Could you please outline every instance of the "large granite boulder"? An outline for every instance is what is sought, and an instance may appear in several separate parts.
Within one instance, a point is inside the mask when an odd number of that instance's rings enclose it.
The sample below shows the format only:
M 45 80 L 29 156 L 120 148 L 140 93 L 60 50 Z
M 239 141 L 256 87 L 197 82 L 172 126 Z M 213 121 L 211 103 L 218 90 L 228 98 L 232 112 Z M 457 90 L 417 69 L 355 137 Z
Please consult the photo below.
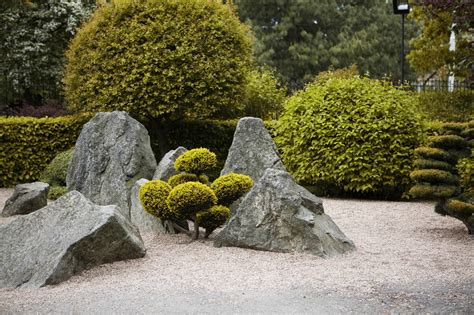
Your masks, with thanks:
M 323 257 L 329 257 L 355 249 L 354 243 L 345 236 L 328 215 L 324 213 L 322 201 L 294 182 L 290 174 L 281 170 L 267 169 L 263 176 L 242 201 L 235 214 L 231 218 L 228 224 L 215 238 L 214 246 L 232 246 L 279 252 L 304 252 Z
M 74 190 L 79 191 L 92 201 L 100 205 L 106 205 L 111 204 L 118 205 L 122 212 L 129 217 L 130 201 L 130 192 L 132 187 L 139 178 L 151 178 L 156 168 L 156 161 L 151 148 L 148 132 L 144 126 L 124 112 L 117 111 L 109 113 L 99 113 L 84 126 L 76 143 L 74 153 L 68 168 L 66 183 L 69 191 Z
M 64 281 L 76 273 L 100 264 L 121 260 L 143 257 L 145 253 L 144 244 L 136 228 L 121 213 L 116 205 L 104 206 L 98 206 L 94 204 L 77 191 L 72 191 L 45 207 L 26 216 L 20 217 L 5 225 L 0 225 L 0 287 L 39 287 Z
M 159 163 L 153 176 L 153 179 L 157 179 L 167 181 L 170 177 L 179 173 L 174 167 L 174 163 L 178 157 L 187 151 L 187 149 L 181 146 L 176 149 L 172 150 L 165 154 L 165 155 Z
M 270 135 L 266 129 L 261 119 L 250 117 L 246 117 L 239 120 L 234 136 L 224 167 L 221 172 L 221 176 L 233 172 L 250 176 L 254 182 L 257 182 L 264 173 L 266 169 L 271 168 L 285 170 L 284 166 L 280 159 L 277 149 Z
M 130 214 L 132 223 L 137 227 L 142 234 L 147 233 L 167 233 L 166 229 L 163 224 L 161 220 L 152 215 L 145 211 L 139 199 L 139 191 L 142 185 L 149 181 L 146 179 L 141 179 L 136 182 L 131 191 L 131 205 Z
M 5 202 L 5 206 L 2 212 L 2 216 L 10 216 L 14 215 L 27 214 L 37 210 L 47 205 L 47 198 L 49 190 L 49 184 L 41 182 L 32 182 L 34 183 L 20 184 L 16 186 L 12 196 Z

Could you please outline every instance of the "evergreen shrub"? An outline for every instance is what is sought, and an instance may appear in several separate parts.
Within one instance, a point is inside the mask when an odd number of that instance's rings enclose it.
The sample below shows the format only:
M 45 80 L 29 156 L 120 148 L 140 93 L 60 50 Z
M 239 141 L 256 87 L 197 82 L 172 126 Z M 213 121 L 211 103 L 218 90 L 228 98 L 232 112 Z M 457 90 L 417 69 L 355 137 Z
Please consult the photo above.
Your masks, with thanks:
M 246 82 L 245 77 L 251 61 L 251 41 L 246 27 L 229 7 L 216 1 L 200 0 L 147 0 L 141 1 L 126 0 L 103 5 L 95 11 L 90 20 L 79 29 L 66 54 L 67 62 L 64 79 L 66 101 L 73 112 L 86 110 L 92 112 L 122 110 L 137 118 L 150 118 L 189 119 L 225 116 L 237 108 Z
M 324 73 L 321 79 L 307 85 L 304 90 L 298 92 L 287 100 L 284 111 L 278 122 L 276 142 L 281 151 L 284 164 L 299 182 L 304 184 L 333 186 L 347 193 L 375 194 L 380 196 L 401 195 L 409 181 L 409 174 L 413 167 L 413 150 L 424 140 L 424 135 L 421 118 L 417 110 L 416 97 L 410 93 L 398 89 L 385 82 L 339 72 L 335 74 Z
M 206 148 L 195 148 L 187 151 L 181 155 L 177 158 L 174 164 L 175 169 L 179 171 L 190 173 L 195 173 L 200 174 L 206 171 L 216 167 L 217 161 L 216 154 L 212 152 Z
M 66 194 L 68 192 L 67 187 L 63 186 L 51 186 L 48 193 L 48 199 L 55 200 Z
M 174 187 L 171 191 L 166 201 L 167 205 L 173 213 L 180 214 L 184 216 L 193 216 L 199 211 L 207 209 L 214 205 L 216 205 L 217 201 L 215 194 L 210 187 L 199 182 L 187 182 Z
M 431 120 L 438 120 L 448 122 L 464 122 L 474 115 L 474 93 L 467 91 L 442 92 L 434 91 L 428 91 L 426 92 L 418 93 L 419 103 L 419 107 L 426 119 Z
M 152 180 L 142 185 L 139 191 L 139 198 L 145 210 L 149 213 L 155 216 L 164 220 L 167 219 L 174 218 L 175 214 L 167 205 L 166 201 L 171 191 L 171 187 L 165 182 L 160 180 Z
M 196 174 L 180 173 L 182 174 L 178 174 L 171 176 L 168 180 L 168 184 L 169 184 L 171 188 L 173 188 L 181 184 L 188 182 L 195 181 L 199 181 L 198 176 L 194 175 Z
M 56 156 L 47 166 L 42 173 L 40 177 L 40 181 L 48 183 L 51 186 L 66 186 L 66 179 L 69 163 L 71 159 L 74 152 L 74 148 L 62 152 L 56 155 Z
M 251 189 L 253 185 L 253 181 L 249 176 L 241 174 L 231 173 L 219 177 L 211 184 L 211 188 L 215 193 L 218 200 L 219 204 L 229 206 L 236 200 L 245 194 Z

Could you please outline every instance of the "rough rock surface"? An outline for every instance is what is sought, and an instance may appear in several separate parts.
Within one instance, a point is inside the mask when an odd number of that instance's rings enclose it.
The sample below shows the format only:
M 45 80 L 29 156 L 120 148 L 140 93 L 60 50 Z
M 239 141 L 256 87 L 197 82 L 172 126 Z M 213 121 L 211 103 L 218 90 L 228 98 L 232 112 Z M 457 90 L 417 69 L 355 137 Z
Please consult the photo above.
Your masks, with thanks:
M 264 173 L 266 169 L 271 168 L 285 170 L 284 166 L 280 159 L 276 146 L 267 130 L 266 130 L 262 120 L 258 118 L 246 117 L 239 120 L 234 136 L 224 167 L 221 172 L 221 176 L 233 172 L 250 176 L 254 182 L 257 182 Z
M 179 173 L 174 167 L 174 163 L 177 158 L 188 150 L 181 146 L 176 149 L 172 150 L 165 154 L 165 155 L 159 163 L 153 176 L 153 179 L 157 179 L 167 181 L 170 177 Z
M 242 201 L 235 215 L 231 217 L 229 223 L 216 237 L 214 246 L 233 246 L 279 252 L 304 252 L 323 257 L 333 256 L 355 249 L 354 244 L 341 231 L 329 216 L 324 213 L 322 201 L 294 182 L 290 174 L 282 170 L 268 169 L 263 176 Z
M 114 204 L 119 206 L 124 215 L 129 216 L 130 202 L 130 190 L 137 180 L 141 178 L 151 178 L 156 168 L 156 161 L 151 148 L 148 132 L 144 126 L 124 112 L 117 111 L 109 113 L 99 113 L 85 125 L 76 143 L 75 150 L 68 169 L 67 180 L 68 191 L 75 190 L 79 191 L 93 202 L 102 205 Z
M 3 216 L 10 216 L 14 215 L 27 214 L 37 210 L 47 205 L 47 198 L 49 190 L 49 184 L 41 182 L 32 182 L 34 183 L 20 184 L 16 186 L 12 196 L 6 201 L 2 213 Z
M 146 212 L 143 207 L 140 201 L 138 196 L 140 188 L 144 184 L 149 181 L 146 179 L 141 179 L 136 182 L 131 191 L 131 204 L 130 215 L 132 223 L 139 229 L 142 234 L 151 232 L 156 233 L 166 233 L 166 230 L 161 221 L 161 220 Z
M 45 207 L 26 216 L 20 217 L 5 225 L 0 225 L 0 267 L 0 287 L 39 287 L 52 284 L 56 284 L 70 278 L 73 274 L 100 264 L 121 260 L 143 257 L 145 253 L 144 244 L 136 228 L 121 213 L 115 205 L 105 206 L 98 206 L 94 204 L 77 191 L 72 191 Z

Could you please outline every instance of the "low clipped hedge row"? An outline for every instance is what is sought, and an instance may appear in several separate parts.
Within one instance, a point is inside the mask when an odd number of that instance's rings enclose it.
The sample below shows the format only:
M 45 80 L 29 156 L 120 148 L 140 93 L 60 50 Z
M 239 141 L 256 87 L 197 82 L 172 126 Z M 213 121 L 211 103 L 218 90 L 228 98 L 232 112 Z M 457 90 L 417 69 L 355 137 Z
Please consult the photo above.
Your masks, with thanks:
M 31 182 L 39 179 L 42 173 L 56 155 L 74 146 L 83 125 L 92 117 L 90 115 L 70 116 L 51 118 L 16 117 L 0 117 L 0 169 L 0 187 L 12 187 L 18 183 Z M 181 121 L 169 126 L 169 140 L 171 147 L 184 146 L 189 149 L 201 147 L 206 147 L 215 152 L 220 163 L 215 171 L 217 176 L 225 161 L 228 150 L 231 144 L 237 121 L 224 121 L 207 120 L 203 121 Z M 154 147 L 155 154 L 159 152 L 158 148 Z
M 74 145 L 82 127 L 88 120 L 91 116 L 85 115 L 78 116 L 70 116 L 51 118 L 15 117 L 0 117 L 0 187 L 10 187 L 22 182 L 31 182 L 37 180 L 50 161 L 60 152 L 67 150 Z

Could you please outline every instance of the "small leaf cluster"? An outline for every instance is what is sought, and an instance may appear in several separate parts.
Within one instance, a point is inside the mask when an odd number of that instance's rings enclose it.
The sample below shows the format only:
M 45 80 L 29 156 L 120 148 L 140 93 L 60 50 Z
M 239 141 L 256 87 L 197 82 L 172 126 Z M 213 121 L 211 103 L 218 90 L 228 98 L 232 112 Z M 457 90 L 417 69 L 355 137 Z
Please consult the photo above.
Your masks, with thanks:
M 249 176 L 237 174 L 228 174 L 217 179 L 209 187 L 209 179 L 203 172 L 212 168 L 216 163 L 215 153 L 203 148 L 188 150 L 177 158 L 174 165 L 175 169 L 182 172 L 169 178 L 168 183 L 160 181 L 152 181 L 145 184 L 140 190 L 139 197 L 146 211 L 163 220 L 189 219 L 194 221 L 195 227 L 194 239 L 198 238 L 200 226 L 206 229 L 206 237 L 210 235 L 215 229 L 225 223 L 231 215 L 228 206 L 234 201 L 249 191 L 253 184 Z M 149 183 L 157 182 L 157 186 Z M 219 196 L 224 196 L 222 200 Z
M 306 184 L 317 185 L 321 183 L 335 186 L 347 193 L 380 193 L 396 191 L 409 184 L 409 174 L 412 170 L 413 150 L 422 143 L 424 136 L 421 117 L 416 107 L 416 98 L 411 93 L 395 88 L 389 83 L 355 75 L 350 70 L 343 72 L 327 73 L 312 83 L 306 85 L 305 89 L 295 94 L 286 101 L 284 112 L 278 121 L 276 141 L 285 165 L 298 181 Z
M 473 158 L 471 145 L 473 138 L 472 132 L 474 125 L 474 121 L 467 123 L 448 123 L 441 126 L 441 135 L 429 137 L 427 144 L 423 147 L 418 148 L 414 151 L 418 157 L 415 161 L 416 170 L 409 174 L 416 184 L 410 189 L 409 194 L 416 198 L 433 199 L 439 200 L 434 210 L 439 214 L 452 216 L 460 220 L 467 226 L 469 233 L 474 233 L 474 211 L 473 168 Z

